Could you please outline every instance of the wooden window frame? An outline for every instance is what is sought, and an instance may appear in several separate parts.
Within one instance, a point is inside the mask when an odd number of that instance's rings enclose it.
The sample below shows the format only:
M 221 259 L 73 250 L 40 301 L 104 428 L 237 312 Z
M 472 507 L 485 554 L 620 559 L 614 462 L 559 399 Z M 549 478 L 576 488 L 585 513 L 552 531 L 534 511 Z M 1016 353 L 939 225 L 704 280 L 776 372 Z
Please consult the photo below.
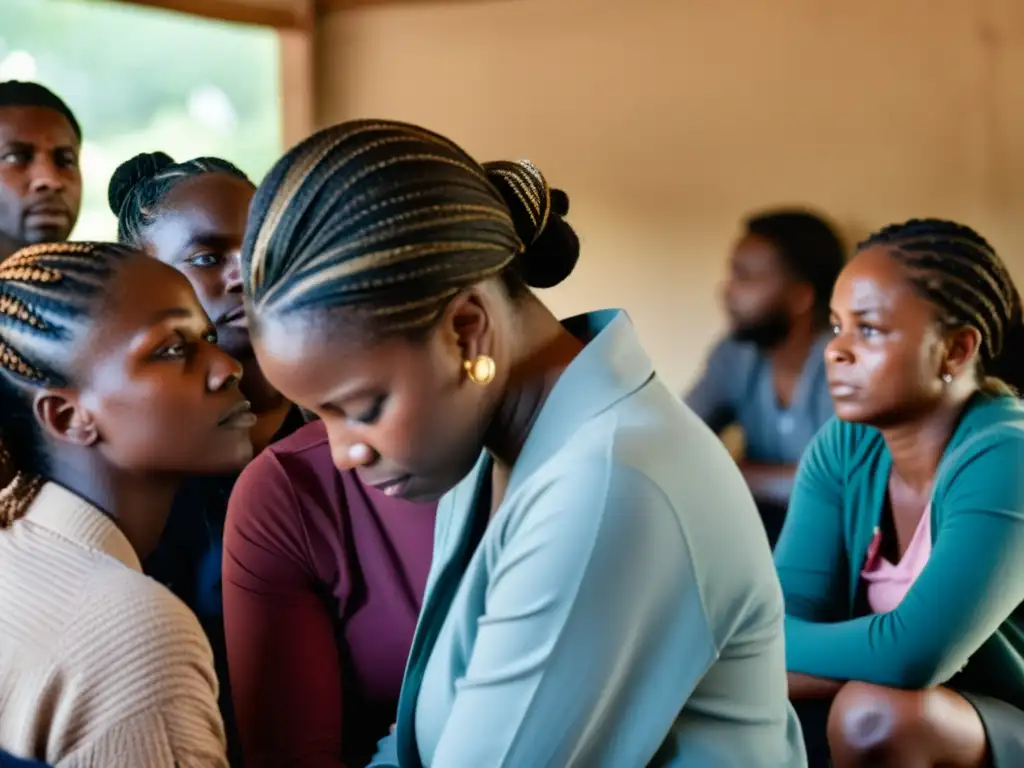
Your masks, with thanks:
M 282 140 L 285 148 L 290 147 L 313 132 L 316 126 L 315 55 L 317 0 L 281 0 L 276 6 L 248 5 L 242 0 L 119 0 L 125 2 L 218 20 L 275 28 L 279 39 L 279 79 L 281 98 L 280 113 Z

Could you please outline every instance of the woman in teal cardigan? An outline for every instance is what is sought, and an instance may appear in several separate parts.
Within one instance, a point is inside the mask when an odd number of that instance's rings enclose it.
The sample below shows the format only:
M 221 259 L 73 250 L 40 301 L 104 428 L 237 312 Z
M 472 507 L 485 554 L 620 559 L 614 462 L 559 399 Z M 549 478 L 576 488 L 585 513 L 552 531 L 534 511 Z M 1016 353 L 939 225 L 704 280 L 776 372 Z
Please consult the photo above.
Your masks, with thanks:
M 950 222 L 926 219 L 888 227 L 867 240 L 839 278 L 831 302 L 835 336 L 826 350 L 828 375 L 837 415 L 819 434 L 803 458 L 776 560 L 786 602 L 787 663 L 792 700 L 830 702 L 826 734 L 834 766 L 929 766 L 1018 768 L 1024 764 L 1024 407 L 1011 388 L 1023 385 L 1024 345 L 1020 296 L 993 248 L 972 229 Z
M 253 199 L 242 261 L 255 351 L 263 372 L 279 391 L 323 418 L 335 464 L 390 495 L 424 502 L 439 498 L 432 565 L 398 705 L 395 736 L 383 743 L 374 764 L 410 768 L 591 768 L 759 766 L 803 768 L 806 764 L 798 721 L 787 697 L 782 596 L 763 528 L 738 469 L 714 435 L 660 381 L 626 313 L 609 309 L 560 322 L 529 288 L 551 287 L 570 275 L 579 255 L 579 240 L 566 220 L 568 200 L 527 161 L 479 164 L 449 140 L 415 126 L 384 121 L 358 121 L 327 128 L 294 148 L 270 172 Z

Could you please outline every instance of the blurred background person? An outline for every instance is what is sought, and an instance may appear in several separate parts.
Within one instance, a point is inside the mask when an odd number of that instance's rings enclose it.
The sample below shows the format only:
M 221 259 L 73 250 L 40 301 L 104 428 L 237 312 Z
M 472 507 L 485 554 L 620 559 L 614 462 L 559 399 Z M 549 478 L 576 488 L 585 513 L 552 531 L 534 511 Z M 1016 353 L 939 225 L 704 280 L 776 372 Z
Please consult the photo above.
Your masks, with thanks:
M 828 306 L 832 288 L 845 260 L 843 244 L 831 225 L 817 214 L 799 210 L 775 210 L 756 215 L 746 220 L 743 233 L 732 253 L 723 298 L 730 325 L 729 335 L 712 350 L 702 376 L 684 400 L 717 433 L 734 424 L 742 428 L 745 444 L 740 466 L 757 502 L 770 540 L 774 544 L 782 523 L 798 460 L 815 433 L 834 414 L 824 369 L 824 349 L 829 339 Z

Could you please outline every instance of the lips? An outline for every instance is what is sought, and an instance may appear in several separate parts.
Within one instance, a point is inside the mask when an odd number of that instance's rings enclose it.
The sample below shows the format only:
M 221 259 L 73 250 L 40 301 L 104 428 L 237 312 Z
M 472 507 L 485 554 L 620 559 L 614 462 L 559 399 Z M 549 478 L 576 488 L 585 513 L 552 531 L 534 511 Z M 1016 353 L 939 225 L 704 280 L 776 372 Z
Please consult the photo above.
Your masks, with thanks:
M 36 224 L 51 224 L 55 225 L 66 224 L 71 220 L 71 214 L 68 208 L 58 204 L 49 203 L 32 206 L 28 208 L 25 215 L 27 219 Z
M 243 304 L 239 306 L 221 315 L 216 324 L 219 326 L 224 326 L 247 327 L 247 320 Z
M 398 497 L 405 491 L 412 477 L 411 475 L 407 474 L 402 476 L 388 480 L 371 484 L 377 489 L 386 495 L 392 497 Z
M 841 399 L 850 397 L 854 395 L 858 388 L 850 384 L 836 381 L 838 382 L 829 382 L 829 390 L 832 397 Z
M 226 412 L 218 423 L 218 427 L 248 429 L 255 425 L 257 419 L 256 415 L 252 413 L 251 404 L 248 400 L 243 400 L 236 404 Z

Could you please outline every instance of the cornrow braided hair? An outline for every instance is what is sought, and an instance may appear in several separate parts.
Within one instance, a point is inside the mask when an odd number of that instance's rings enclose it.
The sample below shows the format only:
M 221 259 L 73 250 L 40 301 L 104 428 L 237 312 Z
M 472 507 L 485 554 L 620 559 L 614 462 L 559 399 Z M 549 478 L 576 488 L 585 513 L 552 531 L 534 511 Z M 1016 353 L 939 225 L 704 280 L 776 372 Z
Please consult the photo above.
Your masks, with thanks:
M 59 361 L 61 348 L 75 340 L 100 307 L 105 286 L 119 264 L 138 253 L 119 245 L 96 243 L 58 243 L 29 246 L 0 261 L 0 435 L 0 482 L 7 481 L 0 494 L 0 529 L 6 526 L 26 508 L 45 473 L 46 465 L 26 389 L 65 386 L 69 383 Z
M 544 236 L 558 220 L 565 243 L 571 229 L 561 218 L 568 210 L 568 197 L 550 188 L 540 171 L 527 162 L 480 165 L 450 140 L 425 129 L 399 122 L 365 120 L 345 123 L 320 131 L 291 150 L 275 165 L 257 191 L 252 204 L 242 256 L 244 286 L 255 313 L 320 307 L 356 309 L 384 332 L 416 332 L 432 325 L 455 293 L 490 276 L 516 274 L 506 282 L 546 287 L 565 279 L 575 262 L 579 246 L 573 234 L 565 259 L 533 259 Z
M 120 242 L 134 246 L 141 245 L 145 231 L 157 218 L 161 203 L 176 185 L 186 179 L 208 173 L 226 173 L 252 184 L 245 173 L 228 161 L 213 157 L 202 157 L 178 163 L 164 152 L 140 154 L 119 165 L 108 184 L 108 205 L 118 220 L 118 238 Z
M 872 235 L 858 246 L 858 250 L 876 246 L 888 247 L 891 255 L 907 268 L 914 287 L 938 309 L 942 323 L 951 327 L 968 325 L 976 328 L 982 336 L 980 355 L 983 386 L 987 391 L 1005 391 L 1005 383 L 1018 392 L 1024 391 L 1024 322 L 1020 295 L 1004 263 L 984 237 L 969 227 L 950 221 L 935 219 L 916 219 L 887 227 Z

